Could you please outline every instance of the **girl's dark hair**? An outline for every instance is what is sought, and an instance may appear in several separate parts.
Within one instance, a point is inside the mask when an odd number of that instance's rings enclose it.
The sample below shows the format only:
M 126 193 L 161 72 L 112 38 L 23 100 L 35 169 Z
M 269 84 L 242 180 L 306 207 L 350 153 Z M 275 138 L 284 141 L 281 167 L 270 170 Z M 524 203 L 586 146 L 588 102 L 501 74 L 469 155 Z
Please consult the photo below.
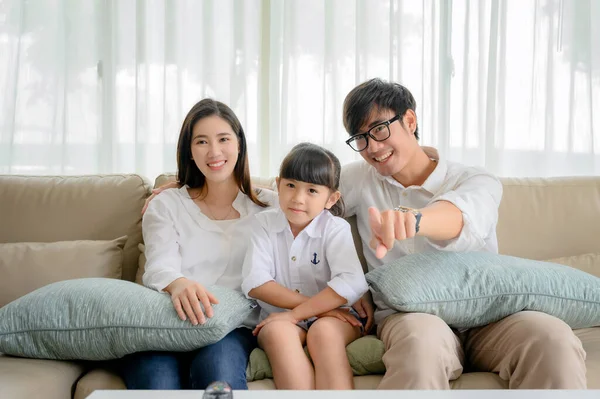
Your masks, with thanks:
M 246 195 L 256 204 L 262 207 L 268 206 L 258 199 L 256 193 L 252 188 L 247 151 L 247 145 L 245 135 L 242 126 L 234 112 L 226 105 L 218 101 L 206 98 L 202 100 L 193 106 L 185 118 L 182 125 L 177 147 L 177 166 L 178 168 L 177 177 L 179 185 L 187 185 L 191 188 L 203 188 L 206 183 L 205 177 L 199 169 L 192 158 L 191 148 L 192 132 L 195 125 L 201 119 L 212 116 L 216 116 L 228 122 L 237 137 L 239 145 L 239 152 L 233 174 L 236 182 L 242 192 Z
M 310 143 L 300 143 L 293 147 L 283 160 L 280 169 L 279 178 L 290 179 L 312 184 L 325 186 L 334 191 L 338 191 L 340 182 L 341 166 L 339 159 L 330 151 L 320 146 Z M 342 217 L 344 213 L 344 204 L 341 197 L 332 207 L 330 211 L 333 215 Z
M 390 110 L 402 118 L 405 114 L 409 108 L 416 113 L 416 102 L 410 91 L 405 87 L 397 83 L 384 81 L 378 78 L 374 78 L 358 85 L 346 96 L 343 107 L 343 121 L 346 131 L 351 135 L 363 132 L 358 131 L 368 120 L 374 110 Z M 419 139 L 418 125 L 414 133 L 416 139 Z M 402 119 L 398 121 L 404 126 Z

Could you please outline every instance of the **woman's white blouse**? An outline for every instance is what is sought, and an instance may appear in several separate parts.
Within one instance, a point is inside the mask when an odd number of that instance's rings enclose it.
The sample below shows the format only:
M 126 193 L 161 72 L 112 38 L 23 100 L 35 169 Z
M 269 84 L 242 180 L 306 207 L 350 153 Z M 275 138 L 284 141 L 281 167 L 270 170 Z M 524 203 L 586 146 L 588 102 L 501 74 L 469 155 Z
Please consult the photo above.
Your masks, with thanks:
M 253 215 L 266 209 L 254 204 L 247 195 L 239 192 L 233 203 L 233 208 L 241 214 L 238 220 L 220 222 L 209 219 L 190 197 L 186 186 L 179 189 L 169 189 L 164 191 L 151 201 L 143 217 L 142 226 L 143 236 L 146 248 L 145 253 L 147 259 L 143 281 L 143 284 L 160 292 L 177 278 L 185 277 L 206 286 L 217 285 L 233 289 L 240 290 L 242 279 L 242 267 L 247 247 L 250 240 L 250 228 Z M 277 195 L 274 191 L 260 189 L 257 198 L 271 206 L 278 206 Z
M 294 238 L 284 213 L 279 208 L 266 211 L 256 215 L 252 230 L 252 243 L 248 249 L 244 263 L 244 279 L 241 290 L 248 296 L 249 291 L 269 281 L 274 281 L 292 290 L 296 290 L 310 298 L 329 286 L 339 295 L 345 298 L 348 306 L 357 301 L 368 289 L 364 274 L 354 246 L 350 225 L 342 218 L 333 216 L 329 211 L 323 211 L 303 230 Z M 284 310 L 258 300 L 262 309 L 261 320 L 270 313 Z

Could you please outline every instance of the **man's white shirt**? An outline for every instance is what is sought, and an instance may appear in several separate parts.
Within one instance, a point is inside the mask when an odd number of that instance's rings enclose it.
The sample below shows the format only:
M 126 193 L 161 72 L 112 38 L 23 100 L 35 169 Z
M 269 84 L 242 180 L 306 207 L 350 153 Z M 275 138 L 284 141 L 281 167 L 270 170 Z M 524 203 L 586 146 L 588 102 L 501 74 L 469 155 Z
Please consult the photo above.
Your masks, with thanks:
M 438 250 L 461 252 L 468 251 L 481 251 L 498 252 L 496 233 L 496 227 L 498 219 L 498 209 L 502 195 L 502 185 L 496 177 L 481 168 L 469 167 L 440 159 L 435 169 L 422 186 L 404 187 L 393 178 L 380 175 L 375 168 L 363 160 L 351 163 L 343 167 L 341 177 L 340 190 L 346 206 L 346 217 L 356 215 L 358 228 L 366 261 L 370 270 L 409 254 Z M 369 244 L 372 235 L 369 220 L 368 208 L 372 206 L 382 211 L 391 209 L 400 205 L 420 209 L 438 201 L 448 201 L 460 209 L 463 215 L 464 226 L 458 238 L 446 241 L 436 241 L 420 236 L 395 242 L 394 247 L 381 259 L 377 259 Z M 377 293 L 372 294 L 377 309 L 374 322 L 379 323 L 386 317 L 395 312 L 386 305 Z
M 252 290 L 270 281 L 274 281 L 290 289 L 309 297 L 316 295 L 328 286 L 347 301 L 346 306 L 350 306 L 360 298 L 368 289 L 364 274 L 354 246 L 350 225 L 344 219 L 334 216 L 328 211 L 323 211 L 304 229 L 294 238 L 284 213 L 279 209 L 272 209 L 256 215 L 252 230 L 251 243 L 244 262 L 244 278 L 241 290 L 247 295 Z M 283 309 L 258 301 L 262 309 L 260 319 L 264 319 L 270 313 L 283 311 Z

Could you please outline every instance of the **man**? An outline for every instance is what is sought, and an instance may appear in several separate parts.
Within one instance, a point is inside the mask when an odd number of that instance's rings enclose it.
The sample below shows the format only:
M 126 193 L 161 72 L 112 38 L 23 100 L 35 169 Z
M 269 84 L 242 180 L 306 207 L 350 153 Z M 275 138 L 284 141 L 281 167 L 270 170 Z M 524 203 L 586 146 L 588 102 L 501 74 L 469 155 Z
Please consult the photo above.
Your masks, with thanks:
M 365 159 L 348 165 L 342 171 L 341 190 L 346 207 L 346 216 L 356 215 L 360 235 L 369 271 L 407 254 L 433 250 L 498 252 L 496 229 L 502 187 L 498 179 L 480 168 L 468 167 L 441 159 L 433 159 L 419 146 L 415 99 L 406 88 L 398 84 L 372 79 L 354 88 L 345 99 L 343 115 L 345 127 L 349 134 L 348 145 Z M 449 381 L 459 378 L 466 364 L 474 370 L 495 372 L 513 388 L 547 389 L 586 389 L 585 353 L 579 340 L 567 325 L 557 318 L 538 312 L 520 312 L 490 325 L 461 332 L 454 331 L 437 316 L 418 313 L 398 313 L 388 307 L 375 295 L 377 335 L 384 342 L 386 351 L 383 358 L 387 370 L 378 388 L 383 389 L 449 389 Z M 361 316 L 373 312 L 368 298 L 364 298 L 356 306 Z

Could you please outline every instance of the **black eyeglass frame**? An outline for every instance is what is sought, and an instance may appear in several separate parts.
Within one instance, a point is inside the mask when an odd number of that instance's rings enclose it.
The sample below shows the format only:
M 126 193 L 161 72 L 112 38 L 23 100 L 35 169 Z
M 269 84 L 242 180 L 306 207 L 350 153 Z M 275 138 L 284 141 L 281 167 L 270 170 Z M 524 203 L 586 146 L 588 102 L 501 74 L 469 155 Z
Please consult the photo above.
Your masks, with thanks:
M 363 133 L 356 134 L 352 136 L 347 140 L 345 142 L 350 148 L 357 152 L 361 152 L 368 148 L 369 144 L 369 137 L 375 141 L 381 142 L 387 140 L 391 135 L 390 125 L 401 118 L 401 114 L 399 114 L 388 120 L 378 124 L 369 129 L 367 132 Z M 383 139 L 378 139 L 370 132 L 375 129 L 380 127 L 385 125 L 388 131 L 388 135 Z M 366 143 L 365 147 L 359 150 L 354 148 L 351 143 L 364 137 Z

